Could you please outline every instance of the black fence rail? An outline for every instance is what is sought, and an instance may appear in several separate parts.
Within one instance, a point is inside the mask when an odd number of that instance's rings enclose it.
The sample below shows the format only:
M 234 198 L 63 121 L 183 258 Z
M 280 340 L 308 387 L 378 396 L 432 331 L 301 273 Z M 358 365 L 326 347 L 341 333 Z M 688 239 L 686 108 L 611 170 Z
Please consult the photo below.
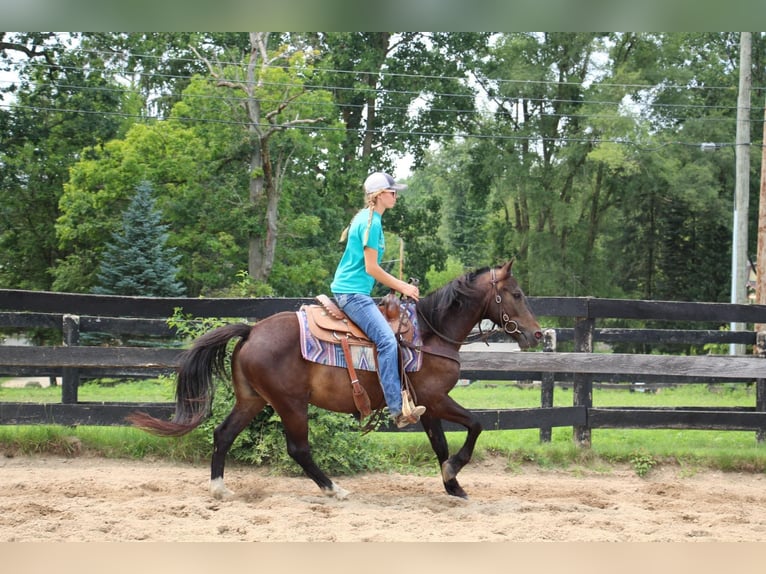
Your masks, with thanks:
M 547 330 L 542 352 L 499 352 L 467 344 L 461 352 L 461 376 L 467 379 L 540 381 L 541 401 L 540 408 L 473 410 L 488 430 L 539 428 L 541 440 L 549 440 L 552 427 L 572 427 L 575 440 L 581 445 L 590 445 L 592 428 L 670 428 L 756 431 L 757 440 L 766 437 L 766 338 L 754 330 L 724 331 L 710 327 L 738 322 L 750 327 L 766 322 L 766 306 L 583 298 L 530 297 L 530 305 L 544 326 L 547 318 L 567 318 L 573 327 Z M 62 344 L 53 346 L 0 346 L 0 376 L 61 376 L 61 403 L 47 404 L 0 402 L 0 424 L 122 425 L 127 414 L 139 408 L 160 417 L 172 415 L 172 403 L 87 403 L 78 400 L 78 382 L 85 377 L 118 376 L 146 376 L 173 372 L 181 350 L 166 320 L 179 308 L 193 317 L 233 317 L 256 321 L 281 311 L 295 311 L 312 298 L 212 299 L 122 297 L 0 290 L 0 330 L 54 329 L 61 332 Z M 755 405 L 741 408 L 599 408 L 593 404 L 594 384 L 629 384 L 638 380 L 645 384 L 731 382 L 756 385 Z M 653 345 L 738 345 L 753 352 L 739 355 L 685 355 L 593 352 L 595 343 Z M 86 333 L 107 333 L 118 336 L 162 338 L 164 346 L 82 346 L 79 339 Z M 650 322 L 686 322 L 703 325 L 700 329 L 613 328 L 596 325 L 611 320 Z M 554 387 L 565 383 L 573 388 L 572 407 L 553 407 Z M 556 349 L 564 341 L 573 349 L 563 353 Z

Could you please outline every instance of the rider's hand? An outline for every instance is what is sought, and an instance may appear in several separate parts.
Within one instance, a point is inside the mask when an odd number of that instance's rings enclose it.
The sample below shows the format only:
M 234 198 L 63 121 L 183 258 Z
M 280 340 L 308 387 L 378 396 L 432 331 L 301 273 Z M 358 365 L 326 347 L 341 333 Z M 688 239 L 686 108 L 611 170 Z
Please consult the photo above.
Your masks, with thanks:
M 399 290 L 404 296 L 412 299 L 415 301 L 419 301 L 419 289 L 417 285 L 402 282 L 401 287 Z

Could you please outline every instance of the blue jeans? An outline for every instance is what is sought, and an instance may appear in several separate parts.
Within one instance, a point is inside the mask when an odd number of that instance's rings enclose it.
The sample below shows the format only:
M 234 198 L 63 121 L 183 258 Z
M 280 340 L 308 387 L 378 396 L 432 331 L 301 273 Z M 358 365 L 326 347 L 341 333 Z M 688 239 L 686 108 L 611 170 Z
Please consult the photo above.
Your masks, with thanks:
M 398 344 L 394 333 L 370 295 L 355 293 L 357 294 L 333 294 L 339 307 L 347 314 L 356 325 L 360 327 L 373 342 L 377 348 L 379 375 L 385 401 L 392 416 L 398 416 L 402 411 L 401 384 L 398 371 Z

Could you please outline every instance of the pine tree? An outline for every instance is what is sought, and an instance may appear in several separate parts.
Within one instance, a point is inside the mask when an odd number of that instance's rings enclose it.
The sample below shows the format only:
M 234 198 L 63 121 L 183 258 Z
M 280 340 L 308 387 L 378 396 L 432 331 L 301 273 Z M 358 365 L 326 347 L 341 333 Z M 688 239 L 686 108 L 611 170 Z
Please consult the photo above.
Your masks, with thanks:
M 166 246 L 168 236 L 167 226 L 161 223 L 161 212 L 156 208 L 151 183 L 144 182 L 139 185 L 135 196 L 123 214 L 121 229 L 112 235 L 112 239 L 106 246 L 102 257 L 98 278 L 99 284 L 91 291 L 101 294 L 117 294 L 121 295 L 165 297 L 182 296 L 185 292 L 184 285 L 175 279 L 179 269 L 176 265 L 181 256 L 175 254 L 175 250 Z

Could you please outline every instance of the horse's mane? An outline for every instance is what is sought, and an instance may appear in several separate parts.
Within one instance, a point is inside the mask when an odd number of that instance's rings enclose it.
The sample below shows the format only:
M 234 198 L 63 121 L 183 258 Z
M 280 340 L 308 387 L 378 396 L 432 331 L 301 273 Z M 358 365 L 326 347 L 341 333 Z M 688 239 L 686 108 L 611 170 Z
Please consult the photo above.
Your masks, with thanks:
M 419 300 L 417 304 L 418 311 L 434 329 L 441 330 L 443 324 L 469 304 L 481 298 L 484 292 L 476 284 L 477 277 L 489 271 L 489 266 L 477 270 L 469 272 L 451 281 L 434 292 Z

